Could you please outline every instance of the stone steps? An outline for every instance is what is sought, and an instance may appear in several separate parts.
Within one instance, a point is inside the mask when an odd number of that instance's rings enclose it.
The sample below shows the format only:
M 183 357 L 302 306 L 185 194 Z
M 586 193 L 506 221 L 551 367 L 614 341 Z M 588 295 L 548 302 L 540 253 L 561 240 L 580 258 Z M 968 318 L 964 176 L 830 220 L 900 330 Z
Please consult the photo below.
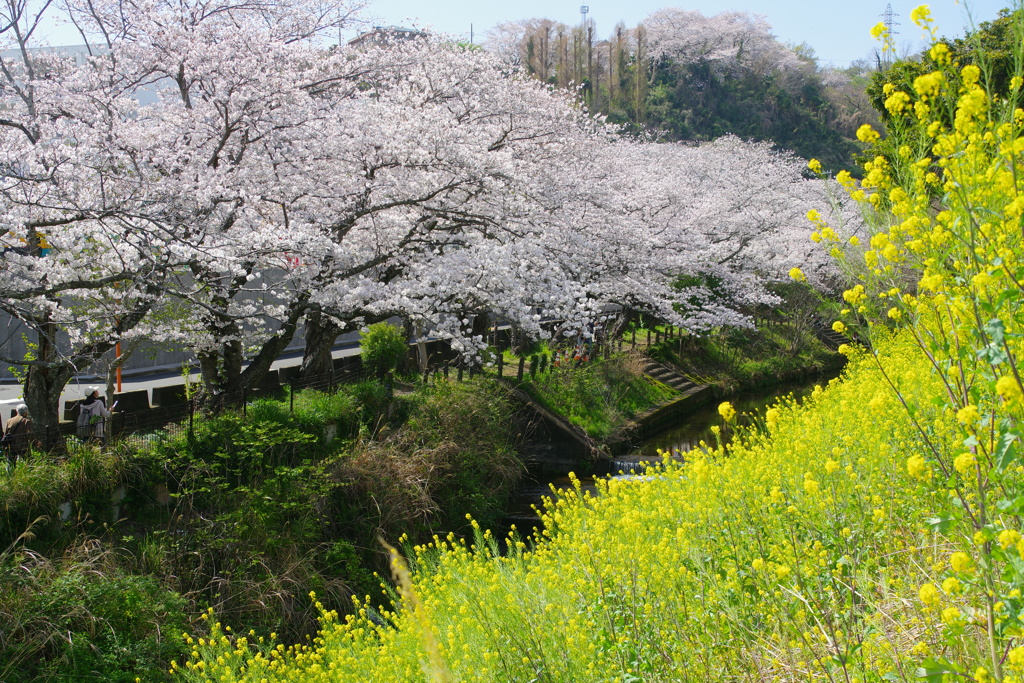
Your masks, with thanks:
M 675 389 L 684 394 L 699 386 L 677 371 L 665 365 L 649 359 L 645 362 L 644 372 L 647 376 Z

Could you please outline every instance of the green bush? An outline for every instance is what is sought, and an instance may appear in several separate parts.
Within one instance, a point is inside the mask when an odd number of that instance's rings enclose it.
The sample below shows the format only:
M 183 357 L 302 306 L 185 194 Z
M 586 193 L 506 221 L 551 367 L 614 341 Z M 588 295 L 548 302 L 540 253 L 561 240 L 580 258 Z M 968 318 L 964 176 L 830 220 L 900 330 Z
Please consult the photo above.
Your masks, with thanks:
M 73 502 L 72 514 L 78 519 L 89 519 L 97 523 L 109 522 L 111 493 L 128 478 L 128 464 L 122 454 L 116 451 L 101 449 L 97 444 L 83 444 L 72 439 L 68 445 L 68 458 L 58 458 L 36 453 L 20 459 L 6 471 L 0 470 L 0 551 L 31 526 L 41 539 L 50 540 L 61 533 L 61 525 L 57 519 L 59 506 L 65 502 Z M 46 516 L 47 525 L 35 523 L 40 516 Z
M 71 563 L 66 569 L 59 570 L 33 556 L 14 556 L 0 570 L 0 612 L 4 625 L 0 632 L 0 679 L 7 682 L 104 680 L 113 683 L 133 683 L 138 678 L 144 681 L 162 681 L 171 661 L 183 655 L 186 649 L 182 636 L 187 627 L 186 600 L 176 593 L 164 588 L 152 577 L 127 575 L 115 569 L 88 561 Z
M 351 391 L 342 389 L 333 394 L 310 390 L 299 392 L 294 398 L 294 419 L 305 428 L 319 430 L 332 424 L 338 427 L 338 436 L 343 438 L 355 436 L 360 425 L 360 407 L 359 402 Z
M 408 344 L 402 329 L 385 322 L 381 322 L 369 326 L 361 337 L 360 344 L 363 367 L 381 379 L 397 368 L 407 353 Z

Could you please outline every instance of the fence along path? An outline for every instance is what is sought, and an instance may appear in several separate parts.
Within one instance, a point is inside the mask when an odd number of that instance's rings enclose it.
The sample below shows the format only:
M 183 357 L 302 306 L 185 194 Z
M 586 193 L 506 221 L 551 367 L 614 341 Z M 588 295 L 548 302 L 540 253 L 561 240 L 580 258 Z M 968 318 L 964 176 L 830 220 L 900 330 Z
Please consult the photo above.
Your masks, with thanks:
M 341 385 L 359 382 L 366 378 L 358 355 L 338 359 L 332 372 L 314 376 L 303 377 L 298 374 L 298 366 L 271 371 L 263 382 L 255 388 L 226 393 L 211 397 L 192 396 L 188 385 L 180 384 L 152 388 L 152 401 L 149 390 L 143 390 L 114 394 L 118 410 L 108 418 L 100 418 L 86 427 L 78 427 L 79 401 L 64 401 L 63 420 L 59 427 L 42 432 L 35 430 L 31 438 L 34 449 L 46 451 L 61 450 L 69 436 L 106 442 L 145 441 L 158 431 L 174 434 L 184 433 L 192 428 L 197 416 L 206 411 L 217 412 L 233 408 L 240 409 L 244 415 L 250 402 L 264 396 L 281 397 L 305 389 L 333 392 Z M 290 401 L 289 410 L 295 406 Z
M 101 440 L 105 443 L 131 441 L 144 442 L 152 438 L 154 432 L 163 431 L 169 434 L 180 434 L 192 429 L 196 417 L 206 411 L 216 412 L 233 408 L 242 410 L 243 417 L 251 400 L 265 396 L 290 396 L 289 410 L 294 410 L 294 392 L 309 388 L 331 394 L 341 386 L 367 380 L 359 354 L 335 358 L 333 372 L 312 376 L 301 377 L 298 365 L 270 371 L 258 387 L 209 397 L 190 396 L 188 387 L 185 383 L 114 394 L 119 408 L 110 418 L 102 418 L 83 430 L 77 424 L 79 401 L 64 401 L 63 421 L 58 428 L 31 434 L 32 446 L 38 450 L 55 451 L 64 449 L 66 437 Z M 527 374 L 538 371 L 526 356 L 519 357 L 518 363 L 506 363 L 500 351 L 488 366 L 462 362 L 446 343 L 435 339 L 427 344 L 427 369 L 421 374 L 424 382 L 442 377 L 459 381 L 480 374 L 491 374 L 522 382 Z M 587 343 L 587 357 L 596 358 L 629 347 L 642 349 L 672 336 L 671 332 L 647 331 L 610 341 L 603 338 L 603 329 L 598 329 L 595 339 Z M 489 340 L 496 349 L 503 351 L 511 346 L 511 334 L 507 328 L 492 329 Z M 564 344 L 558 356 L 571 362 L 576 341 Z M 409 361 L 413 364 L 418 363 L 417 346 L 411 344 Z M 542 364 L 539 371 L 551 371 L 553 357 Z

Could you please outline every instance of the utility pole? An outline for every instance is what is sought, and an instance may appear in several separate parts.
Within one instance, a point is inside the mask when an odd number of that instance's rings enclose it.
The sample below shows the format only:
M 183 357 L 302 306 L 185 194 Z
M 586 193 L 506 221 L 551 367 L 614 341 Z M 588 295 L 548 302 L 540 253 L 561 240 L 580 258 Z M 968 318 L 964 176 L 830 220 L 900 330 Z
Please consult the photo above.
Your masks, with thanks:
M 589 9 L 589 5 L 581 5 L 580 10 L 581 20 L 579 38 L 579 43 L 587 42 L 586 48 L 588 64 L 586 70 L 587 89 L 583 93 L 586 102 L 588 106 L 592 106 L 592 99 L 589 92 L 593 85 L 590 81 L 591 75 L 591 68 L 590 64 L 591 58 L 591 46 L 589 38 L 587 16 Z M 579 66 L 580 71 L 583 71 L 583 67 L 582 62 L 584 54 L 580 53 L 576 62 Z M 575 70 L 576 64 L 573 65 Z M 581 49 L 584 46 L 580 45 Z

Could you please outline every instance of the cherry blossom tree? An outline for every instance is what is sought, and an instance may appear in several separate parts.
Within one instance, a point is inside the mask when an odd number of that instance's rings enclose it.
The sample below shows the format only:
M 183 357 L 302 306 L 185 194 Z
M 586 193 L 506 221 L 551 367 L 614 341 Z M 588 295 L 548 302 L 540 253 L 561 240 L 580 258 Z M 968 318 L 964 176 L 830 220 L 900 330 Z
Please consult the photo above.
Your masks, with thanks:
M 841 194 L 824 181 L 805 179 L 803 162 L 764 143 L 751 143 L 729 136 L 709 143 L 689 144 L 620 140 L 600 148 L 596 162 L 612 169 L 617 178 L 600 203 L 621 208 L 619 218 L 610 210 L 609 215 L 619 233 L 630 231 L 618 241 L 631 246 L 628 260 L 641 262 L 661 277 L 618 271 L 608 283 L 592 285 L 611 299 L 631 308 L 662 311 L 661 316 L 697 334 L 722 325 L 749 326 L 753 323 L 745 311 L 758 304 L 778 304 L 769 284 L 787 281 L 790 268 L 799 267 L 814 285 L 827 289 L 837 274 L 811 240 L 814 227 L 807 215 Z M 844 231 L 840 237 L 847 238 L 864 231 L 857 211 L 838 201 L 828 219 Z
M 472 356 L 483 344 L 472 318 L 496 314 L 532 337 L 543 337 L 542 317 L 557 317 L 567 329 L 582 329 L 611 302 L 650 312 L 697 332 L 722 324 L 749 325 L 743 307 L 772 299 L 764 285 L 795 264 L 814 274 L 801 247 L 811 228 L 803 215 L 818 186 L 802 178 L 796 160 L 733 138 L 695 147 L 625 139 L 578 105 L 570 95 L 527 77 L 493 55 L 427 37 L 378 45 L 324 47 L 316 36 L 349 20 L 354 6 L 299 0 L 272 3 L 93 0 L 67 8 L 89 43 L 87 59 L 32 52 L 24 18 L 8 22 L 22 57 L 3 64 L 5 119 L 0 122 L 4 255 L 0 265 L 0 306 L 36 334 L 34 358 L 6 360 L 27 366 L 26 396 L 42 425 L 56 425 L 58 396 L 67 380 L 122 340 L 174 341 L 195 351 L 208 393 L 215 394 L 253 387 L 305 323 L 307 371 L 326 366 L 337 333 L 394 315 Z
M 226 228 L 261 218 L 247 202 L 273 175 L 265 155 L 247 153 L 252 145 L 281 146 L 280 132 L 296 122 L 278 114 L 289 112 L 286 71 L 270 67 L 314 54 L 310 39 L 348 17 L 348 7 L 323 3 L 300 4 L 91 2 L 66 6 L 69 17 L 90 41 L 83 56 L 35 48 L 34 36 L 50 4 L 33 14 L 18 0 L 5 3 L 1 35 L 7 47 L 0 70 L 5 117 L 0 122 L 0 158 L 5 219 L 0 232 L 4 253 L 0 268 L 0 306 L 29 330 L 30 356 L 4 360 L 25 367 L 25 396 L 38 425 L 45 430 L 57 424 L 59 395 L 69 378 L 132 334 L 152 334 L 153 315 L 186 272 L 193 274 L 185 295 L 199 301 L 213 289 L 201 276 L 218 269 L 238 277 L 246 265 L 235 258 L 237 241 Z
M 57 404 L 61 390 L 77 369 L 91 364 L 149 313 L 159 295 L 157 281 L 177 257 L 165 248 L 167 240 L 139 209 L 152 201 L 149 189 L 139 176 L 110 170 L 130 168 L 135 162 L 129 150 L 108 143 L 106 136 L 113 121 L 130 121 L 136 109 L 133 101 L 109 95 L 108 84 L 90 76 L 71 54 L 31 50 L 43 14 L 30 12 L 26 3 L 11 0 L 0 7 L 0 38 L 7 49 L 0 55 L 0 96 L 4 113 L 0 121 L 0 195 L 4 216 L 0 229 L 0 308 L 26 328 L 31 349 L 28 357 L 2 359 L 24 368 L 25 396 L 34 418 L 46 435 L 57 422 Z
M 653 13 L 644 20 L 652 59 L 668 58 L 681 64 L 703 61 L 718 63 L 724 69 L 731 69 L 741 65 L 763 72 L 801 66 L 795 53 L 775 39 L 764 16 L 732 11 L 706 16 L 699 11 L 667 8 Z

